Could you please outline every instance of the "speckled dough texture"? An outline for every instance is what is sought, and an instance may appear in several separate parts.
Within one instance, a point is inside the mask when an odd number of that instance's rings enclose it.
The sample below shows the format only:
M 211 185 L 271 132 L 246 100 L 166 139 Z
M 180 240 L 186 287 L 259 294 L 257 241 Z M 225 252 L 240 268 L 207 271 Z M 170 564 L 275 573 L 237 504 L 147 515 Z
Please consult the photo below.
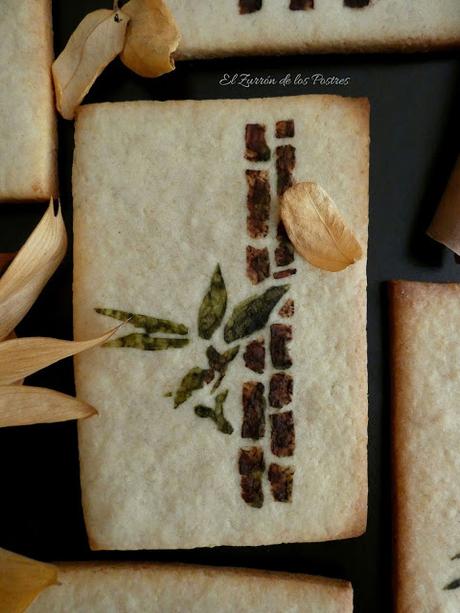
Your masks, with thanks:
M 220 352 L 227 348 L 221 326 L 209 342 L 197 337 L 197 313 L 214 269 L 219 262 L 228 292 L 227 319 L 237 303 L 285 280 L 267 280 L 255 287 L 246 276 L 246 244 L 265 245 L 273 259 L 278 211 L 274 161 L 255 163 L 244 160 L 246 123 L 264 123 L 270 149 L 288 141 L 297 148 L 296 180 L 316 180 L 330 193 L 366 251 L 368 218 L 369 109 L 367 100 L 322 96 L 309 96 L 274 99 L 119 103 L 84 106 L 77 117 L 73 180 L 74 204 L 74 315 L 76 339 L 87 338 L 113 326 L 114 320 L 96 313 L 94 307 L 107 307 L 171 319 L 189 326 L 191 343 L 185 348 L 151 352 L 127 348 L 99 348 L 76 359 L 77 394 L 97 407 L 100 415 L 79 424 L 82 492 L 86 523 L 91 546 L 96 549 L 186 548 L 221 545 L 250 545 L 349 538 L 365 531 L 367 505 L 366 258 L 338 274 L 317 270 L 297 256 L 289 293 L 297 310 L 290 321 L 294 337 L 288 348 L 293 360 L 294 397 L 288 408 L 293 411 L 297 445 L 293 457 L 277 458 L 270 452 L 270 421 L 266 410 L 266 435 L 260 442 L 241 438 L 242 386 L 244 381 L 262 381 L 267 395 L 271 366 L 268 355 L 266 372 L 260 376 L 244 367 L 243 353 L 247 342 L 262 335 L 268 348 L 270 323 L 281 321 L 275 308 L 264 331 L 240 342 L 240 353 L 231 365 L 220 390 L 229 389 L 224 413 L 236 431 L 231 435 L 222 434 L 211 420 L 198 418 L 193 409 L 199 403 L 213 407 L 208 388 L 174 410 L 172 398 L 166 397 L 193 366 L 208 367 L 204 351 L 212 343 Z M 274 502 L 265 472 L 263 480 L 265 504 L 259 509 L 246 505 L 239 494 L 238 449 L 261 443 L 267 464 L 274 461 L 295 467 L 293 497 L 290 503 Z M 271 179 L 272 201 L 269 235 L 260 242 L 249 240 L 246 229 L 246 168 L 266 168 Z M 276 121 L 294 119 L 296 138 L 283 141 L 274 138 Z M 123 334 L 135 331 L 128 323 Z
M 237 0 L 194 0 L 192 11 L 188 0 L 169 0 L 168 4 L 177 20 L 182 36 L 182 40 L 178 50 L 179 59 L 239 55 L 324 52 L 419 50 L 460 46 L 460 3 L 456 0 L 372 0 L 365 8 L 349 8 L 343 6 L 343 0 L 314 0 L 315 9 L 293 11 L 289 9 L 289 0 L 263 0 L 261 11 L 240 15 Z
M 28 613 L 109 613 L 137 613 L 141 612 L 152 613 L 229 613 L 259 613 L 285 611 L 296 613 L 351 613 L 353 609 L 353 591 L 350 583 L 310 576 L 238 569 L 175 565 L 137 564 L 101 564 L 68 563 L 59 565 L 59 584 L 45 590 L 28 609 Z
M 452 559 L 460 550 L 460 483 L 460 284 L 437 284 L 406 282 L 394 282 L 390 288 L 393 335 L 392 347 L 393 361 L 393 432 L 396 546 L 395 582 L 396 606 L 398 613 L 457 613 L 460 609 L 460 589 L 450 590 L 443 589 L 460 577 L 460 559 Z
M 52 40 L 51 0 L 1 0 L 2 17 L 0 24 L 0 201 L 29 200 L 45 200 L 57 195 L 57 162 L 56 158 L 57 140 L 53 90 L 51 76 L 51 66 L 53 57 Z

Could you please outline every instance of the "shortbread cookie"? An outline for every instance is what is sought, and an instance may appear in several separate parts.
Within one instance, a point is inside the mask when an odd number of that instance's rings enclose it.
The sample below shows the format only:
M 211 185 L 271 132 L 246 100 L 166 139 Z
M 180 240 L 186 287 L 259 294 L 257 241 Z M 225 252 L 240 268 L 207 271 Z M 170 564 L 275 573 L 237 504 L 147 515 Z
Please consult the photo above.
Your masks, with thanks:
M 51 67 L 53 55 L 52 40 L 51 0 L 2 0 L 2 16 L 0 24 L 0 201 L 23 200 L 46 200 L 57 194 L 57 164 L 56 157 L 57 141 L 54 99 L 51 77 Z
M 279 218 L 279 195 L 295 180 L 314 180 L 327 189 L 366 251 L 368 207 L 368 101 L 324 96 L 294 98 L 105 104 L 83 107 L 77 119 L 73 183 L 75 248 L 74 293 L 75 335 L 80 339 L 95 335 L 121 321 L 130 319 L 113 341 L 76 359 L 77 393 L 97 408 L 100 415 L 79 425 L 83 505 L 91 546 L 96 549 L 185 548 L 220 545 L 250 545 L 346 538 L 361 534 L 365 528 L 367 504 L 366 258 L 341 272 L 331 273 L 314 268 L 294 252 Z
M 441 284 L 396 282 L 391 285 L 391 298 L 393 337 L 393 381 L 394 399 L 393 432 L 396 548 L 396 602 L 398 613 L 429 612 L 457 613 L 460 609 L 460 486 L 459 482 L 460 456 L 460 284 Z
M 186 0 L 169 0 L 168 4 L 177 20 L 182 36 L 182 40 L 178 50 L 178 57 L 183 59 L 207 57 L 288 53 L 414 50 L 454 47 L 460 45 L 460 6 L 458 0 L 415 0 L 228 0 L 220 3 L 218 11 L 209 0 L 195 0 L 191 11 Z
M 346 582 L 304 575 L 251 570 L 178 565 L 95 563 L 97 564 L 72 563 L 59 565 L 59 584 L 45 589 L 28 609 L 28 613 L 122 613 L 195 613 L 232 613 L 236 611 L 243 613 L 264 613 L 268 611 L 289 611 L 293 613 L 351 613 L 353 609 L 353 591 L 350 583 Z

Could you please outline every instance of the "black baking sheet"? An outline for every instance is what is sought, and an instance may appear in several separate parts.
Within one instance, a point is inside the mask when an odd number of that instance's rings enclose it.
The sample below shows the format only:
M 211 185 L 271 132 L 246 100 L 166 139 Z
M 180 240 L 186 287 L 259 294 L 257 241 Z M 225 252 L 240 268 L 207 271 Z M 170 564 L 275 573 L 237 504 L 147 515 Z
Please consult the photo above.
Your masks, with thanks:
M 277 58 L 240 58 L 180 63 L 174 73 L 152 81 L 135 76 L 117 60 L 99 78 L 87 98 L 87 102 L 157 99 L 241 98 L 324 93 L 371 98 L 371 169 L 368 283 L 369 398 L 369 521 L 366 536 L 348 541 L 249 548 L 221 548 L 178 551 L 157 551 L 93 553 L 88 548 L 81 510 L 76 427 L 75 422 L 4 429 L 0 431 L 1 546 L 43 560 L 104 560 L 108 559 L 170 561 L 241 566 L 308 573 L 343 578 L 353 581 L 356 613 L 391 610 L 391 552 L 390 405 L 387 318 L 385 280 L 397 278 L 439 281 L 460 281 L 460 266 L 455 264 L 452 254 L 424 235 L 459 149 L 459 56 L 452 52 L 440 54 L 351 56 L 293 56 Z M 72 264 L 70 247 L 68 256 L 18 330 L 19 334 L 72 338 Z M 0 252 L 18 249 L 45 210 L 45 205 L 0 205 Z M 59 52 L 84 13 L 109 4 L 87 0 L 54 0 L 55 48 Z M 73 149 L 73 123 L 59 120 L 59 155 L 62 204 L 68 232 L 72 234 L 71 169 Z M 74 393 L 72 363 L 69 359 L 29 378 L 29 384 L 47 386 L 68 393 Z M 268 84 L 247 86 L 250 79 L 263 78 Z

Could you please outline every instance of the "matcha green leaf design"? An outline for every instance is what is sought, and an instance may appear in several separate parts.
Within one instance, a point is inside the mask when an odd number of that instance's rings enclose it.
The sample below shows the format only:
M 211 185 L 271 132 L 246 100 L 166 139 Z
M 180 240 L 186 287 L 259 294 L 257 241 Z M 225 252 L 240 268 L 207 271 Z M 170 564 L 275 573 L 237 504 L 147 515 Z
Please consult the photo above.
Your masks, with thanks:
M 157 333 L 187 335 L 189 331 L 188 327 L 171 321 L 150 316 L 112 309 L 100 308 L 96 308 L 95 311 L 100 314 L 122 321 L 127 322 L 129 319 L 129 323 L 138 328 L 144 329 L 147 334 Z
M 227 369 L 230 363 L 238 354 L 240 346 L 238 345 L 220 354 L 212 345 L 207 348 L 206 354 L 210 368 L 219 373 L 219 376 L 213 386 L 211 393 L 213 393 L 220 385 L 227 372 Z
M 183 378 L 174 396 L 174 408 L 176 409 L 182 404 L 191 396 L 193 392 L 203 388 L 205 384 L 210 383 L 214 377 L 214 371 L 211 369 L 203 369 L 199 367 L 195 367 L 190 370 L 187 373 Z
M 454 590 L 460 588 L 460 578 L 459 578 L 452 581 L 448 584 L 444 586 L 443 590 Z M 452 558 L 451 556 L 451 561 L 454 561 L 460 559 L 460 553 L 455 554 Z
M 225 313 L 227 304 L 227 293 L 225 284 L 220 267 L 218 264 L 211 278 L 209 287 L 204 297 L 199 309 L 198 320 L 198 332 L 200 337 L 209 340 L 221 323 Z
M 104 344 L 104 347 L 124 347 L 133 348 L 150 351 L 156 351 L 165 350 L 171 348 L 179 348 L 183 347 L 189 343 L 189 339 L 185 338 L 152 337 L 147 334 L 133 333 L 125 336 L 119 337 Z
M 460 588 L 460 578 L 459 578 L 446 585 L 443 589 L 446 590 L 452 590 Z
M 190 342 L 188 338 L 182 338 L 190 331 L 185 325 L 168 320 L 120 310 L 104 308 L 96 308 L 97 313 L 123 321 L 127 321 L 143 332 L 129 334 L 109 341 L 103 346 L 117 348 L 133 348 L 150 351 L 156 351 L 184 347 Z M 234 309 L 224 328 L 224 338 L 227 343 L 231 343 L 262 329 L 266 324 L 273 309 L 281 298 L 289 290 L 289 285 L 278 285 L 271 287 L 261 294 L 249 298 L 239 303 Z M 168 392 L 164 397 L 172 397 L 175 409 L 187 401 L 194 392 L 203 388 L 216 379 L 211 390 L 211 395 L 218 389 L 226 375 L 229 366 L 239 353 L 240 346 L 236 345 L 221 353 L 211 344 L 206 351 L 209 368 L 193 367 L 185 374 L 175 392 Z M 222 323 L 227 308 L 227 292 L 220 265 L 217 265 L 212 275 L 209 286 L 199 308 L 198 319 L 198 332 L 200 337 L 209 340 Z M 228 394 L 227 390 L 214 397 L 215 409 L 202 405 L 195 406 L 195 414 L 202 418 L 211 418 L 215 423 L 219 431 L 228 434 L 233 433 L 233 428 L 224 416 L 224 404 Z M 177 336 L 152 336 L 158 333 Z
M 224 405 L 228 394 L 228 390 L 226 390 L 215 397 L 215 409 L 202 405 L 197 405 L 194 410 L 196 415 L 202 418 L 210 418 L 215 422 L 217 429 L 225 434 L 233 434 L 233 428 L 229 421 L 224 417 Z
M 224 340 L 228 343 L 238 340 L 264 328 L 273 309 L 282 297 L 289 289 L 290 285 L 277 285 L 269 288 L 262 294 L 251 297 L 239 303 L 234 309 L 224 328 Z

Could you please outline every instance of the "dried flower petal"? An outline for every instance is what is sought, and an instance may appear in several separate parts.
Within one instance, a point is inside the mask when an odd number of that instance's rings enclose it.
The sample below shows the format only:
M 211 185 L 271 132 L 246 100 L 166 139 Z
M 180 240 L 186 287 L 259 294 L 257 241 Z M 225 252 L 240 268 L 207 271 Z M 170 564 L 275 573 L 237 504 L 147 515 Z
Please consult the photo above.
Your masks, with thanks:
M 429 228 L 426 233 L 432 238 L 446 246 L 459 256 L 460 254 L 460 156 L 455 166 L 448 184 L 435 215 Z
M 172 54 L 177 48 L 181 39 L 179 30 L 172 14 L 163 0 L 131 0 L 123 6 L 123 12 L 127 14 L 131 20 L 127 30 L 125 44 L 120 57 L 125 65 L 139 75 L 145 77 L 157 77 L 174 70 L 175 66 Z
M 28 607 L 41 591 L 47 587 L 57 583 L 58 570 L 55 566 L 35 561 L 25 557 L 0 548 L 0 610 L 9 613 L 23 613 Z
M 287 190 L 281 198 L 281 217 L 289 237 L 297 252 L 312 265 L 325 270 L 334 272 L 342 270 L 363 257 L 363 251 L 353 233 L 347 226 L 336 206 L 324 189 L 316 183 L 305 182 L 296 184 Z
M 52 200 L 43 217 L 6 271 L 0 279 L 0 340 L 5 339 L 28 312 L 49 279 L 55 271 L 65 254 L 67 246 L 67 237 L 60 207 L 56 215 L 54 211 Z
M 56 102 L 58 110 L 65 119 L 73 119 L 75 111 L 97 78 L 109 63 L 122 51 L 125 40 L 126 30 L 130 17 L 120 10 L 114 11 L 107 9 L 99 9 L 88 14 L 77 27 L 64 49 L 53 64 L 52 69 L 56 95 Z
M 0 385 L 7 385 L 26 377 L 60 360 L 100 345 L 107 341 L 120 326 L 116 327 L 97 338 L 84 341 L 68 341 L 51 338 L 35 337 L 14 339 L 0 343 Z
M 93 407 L 86 403 L 56 391 L 43 388 L 13 385 L 0 386 L 0 427 L 15 426 L 42 423 L 50 423 L 85 418 L 96 414 L 97 412 Z

